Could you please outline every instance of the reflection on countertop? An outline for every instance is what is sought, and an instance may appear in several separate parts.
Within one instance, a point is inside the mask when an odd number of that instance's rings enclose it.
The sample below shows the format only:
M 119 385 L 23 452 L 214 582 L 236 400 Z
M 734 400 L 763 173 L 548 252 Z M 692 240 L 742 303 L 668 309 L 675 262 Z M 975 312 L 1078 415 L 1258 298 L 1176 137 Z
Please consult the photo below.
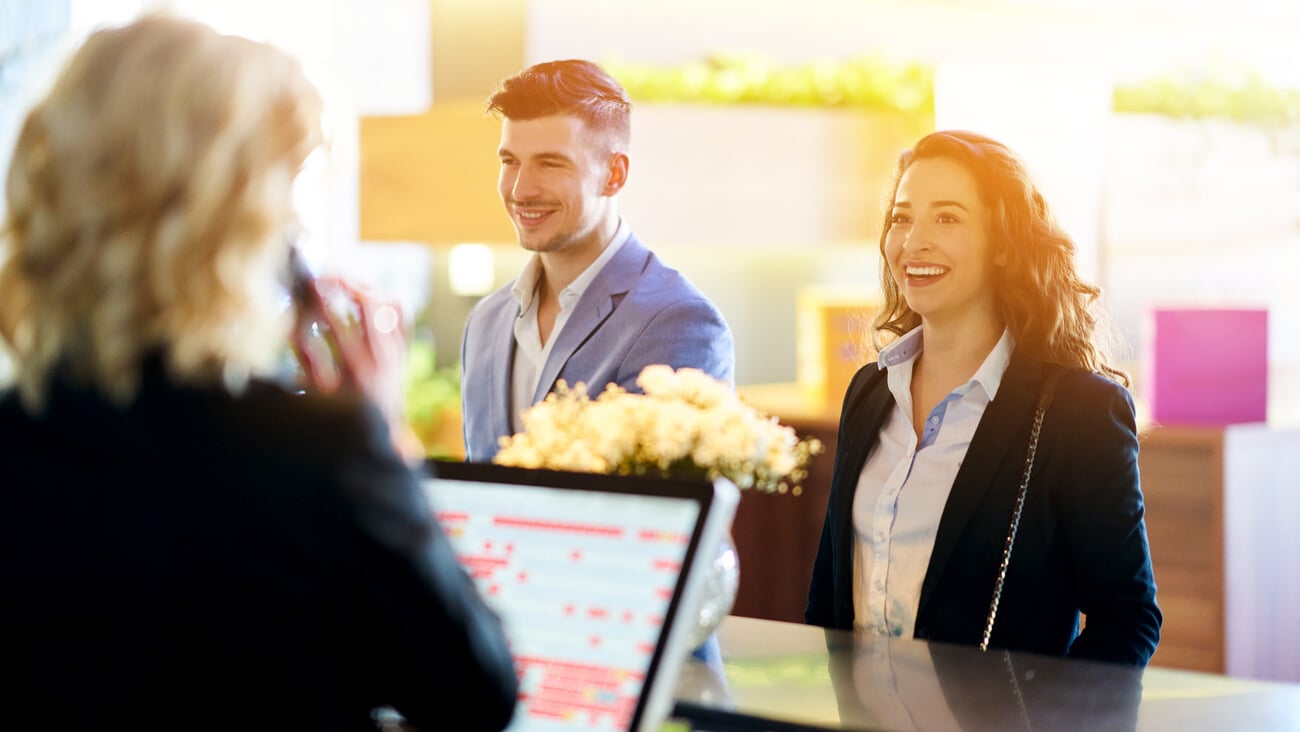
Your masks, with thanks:
M 977 648 L 943 643 L 875 637 L 794 624 L 732 616 L 718 630 L 723 661 L 712 668 L 687 667 L 680 681 L 676 716 L 691 721 L 695 729 L 966 730 L 1300 730 L 1300 686 L 1157 668 L 1137 669 L 1124 666 L 1002 651 L 980 652 Z

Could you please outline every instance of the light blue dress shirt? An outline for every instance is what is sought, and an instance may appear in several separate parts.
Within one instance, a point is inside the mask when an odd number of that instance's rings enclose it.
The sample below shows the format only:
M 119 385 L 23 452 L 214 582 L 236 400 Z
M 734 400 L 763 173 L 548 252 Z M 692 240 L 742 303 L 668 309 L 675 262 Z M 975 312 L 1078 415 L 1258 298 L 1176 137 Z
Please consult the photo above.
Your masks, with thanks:
M 853 502 L 855 628 L 894 637 L 912 637 L 923 583 L 947 497 L 986 407 L 995 397 L 1014 348 L 1014 339 L 1006 330 L 971 379 L 948 394 L 929 412 L 918 443 L 912 419 L 913 408 L 910 388 L 913 365 L 923 349 L 923 333 L 919 326 L 880 352 L 878 367 L 888 369 L 887 383 L 896 403 L 882 427 L 880 439 L 861 472 Z

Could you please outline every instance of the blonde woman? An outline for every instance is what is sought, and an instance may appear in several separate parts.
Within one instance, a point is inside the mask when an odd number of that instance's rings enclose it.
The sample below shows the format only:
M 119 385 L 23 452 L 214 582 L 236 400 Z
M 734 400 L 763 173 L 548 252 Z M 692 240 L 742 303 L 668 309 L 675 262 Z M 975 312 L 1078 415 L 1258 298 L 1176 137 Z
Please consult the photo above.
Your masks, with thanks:
M 897 637 L 914 637 L 1145 666 L 1157 644 L 1161 622 L 1144 523 L 1134 411 L 1124 375 L 1110 365 L 1097 343 L 1097 322 L 1090 308 L 1100 292 L 1075 273 L 1073 242 L 1058 226 L 1020 159 L 1001 143 L 970 132 L 948 131 L 927 135 L 900 158 L 880 245 L 885 304 L 876 322 L 881 355 L 854 376 L 844 401 L 828 508 L 805 614 L 808 623 Z
M 349 386 L 330 397 L 298 395 L 265 378 L 283 351 L 291 324 L 284 310 L 292 182 L 305 159 L 320 143 L 321 101 L 294 61 L 272 48 L 178 19 L 157 16 L 92 34 L 24 122 L 9 169 L 0 269 L 0 332 L 15 359 L 16 387 L 0 393 L 0 584 L 4 594 L 0 640 L 8 667 L 22 672 L 8 685 L 7 713 L 31 714 L 60 727 L 113 727 L 374 729 L 371 709 L 390 706 L 427 728 L 501 729 L 512 715 L 517 679 L 498 621 L 483 605 L 436 524 L 376 402 L 389 392 L 400 343 L 370 327 L 343 340 Z M 373 304 L 355 296 L 364 317 Z

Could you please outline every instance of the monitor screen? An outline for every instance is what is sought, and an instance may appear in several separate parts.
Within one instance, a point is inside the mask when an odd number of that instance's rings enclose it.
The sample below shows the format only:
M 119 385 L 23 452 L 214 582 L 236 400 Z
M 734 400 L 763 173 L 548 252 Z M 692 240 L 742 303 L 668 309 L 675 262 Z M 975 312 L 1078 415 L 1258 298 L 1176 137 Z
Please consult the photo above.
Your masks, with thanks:
M 520 697 L 511 731 L 536 732 L 583 729 L 628 730 L 640 727 L 649 681 L 660 668 L 671 620 L 681 599 L 689 566 L 711 503 L 714 487 L 700 482 L 678 482 L 502 468 L 498 466 L 435 463 L 439 477 L 426 480 L 426 489 L 436 516 L 486 601 L 501 617 L 520 679 Z

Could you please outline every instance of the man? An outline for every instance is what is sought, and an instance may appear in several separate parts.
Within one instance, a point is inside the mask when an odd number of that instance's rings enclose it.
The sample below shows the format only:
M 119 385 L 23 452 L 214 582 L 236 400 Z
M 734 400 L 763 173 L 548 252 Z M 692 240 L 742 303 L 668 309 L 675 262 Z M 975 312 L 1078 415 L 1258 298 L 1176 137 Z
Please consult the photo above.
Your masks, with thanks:
M 467 320 L 462 346 L 462 393 L 467 460 L 488 461 L 497 453 L 499 438 L 522 430 L 520 412 L 544 398 L 562 378 L 571 386 L 582 381 L 594 396 L 612 382 L 636 392 L 636 376 L 649 363 L 698 368 L 728 383 L 733 379 L 734 350 L 731 332 L 717 308 L 679 273 L 665 266 L 632 233 L 617 211 L 617 198 L 629 171 L 630 103 L 623 88 L 596 65 L 579 59 L 537 64 L 505 80 L 489 100 L 489 109 L 503 118 L 500 148 L 499 192 L 522 247 L 535 253 L 516 280 L 480 301 Z

